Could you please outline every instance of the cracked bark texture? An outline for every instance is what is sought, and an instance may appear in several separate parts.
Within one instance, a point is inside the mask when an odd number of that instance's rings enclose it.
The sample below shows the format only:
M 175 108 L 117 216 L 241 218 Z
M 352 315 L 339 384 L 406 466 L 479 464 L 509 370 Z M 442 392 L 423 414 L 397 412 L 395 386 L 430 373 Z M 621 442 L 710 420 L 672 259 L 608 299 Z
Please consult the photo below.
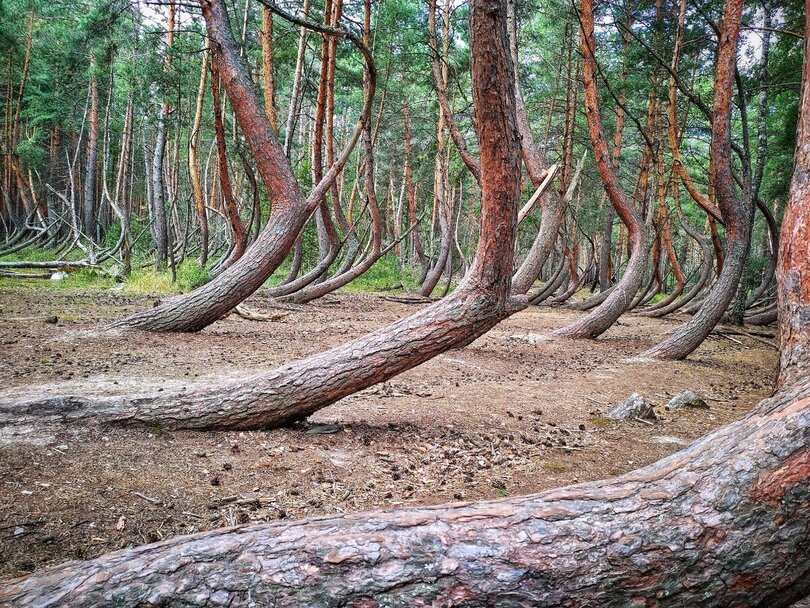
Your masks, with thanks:
M 372 512 L 210 532 L 120 551 L 86 562 L 72 563 L 7 584 L 0 593 L 0 603 L 8 605 L 71 606 L 119 605 L 270 606 L 533 606 L 537 607 L 716 606 L 785 607 L 810 592 L 810 384 L 805 377 L 800 385 L 766 401 L 748 417 L 651 466 L 609 481 L 584 484 L 506 500 L 387 512 Z
M 66 396 L 25 399 L 0 399 L 0 426 L 27 424 L 35 419 L 57 423 L 80 422 L 113 425 L 143 425 L 174 429 L 252 429 L 276 426 L 304 417 L 348 395 L 388 379 L 450 349 L 470 343 L 506 317 L 528 305 L 525 297 L 510 297 L 510 284 L 519 195 L 519 141 L 515 123 L 512 62 L 509 56 L 503 15 L 490 7 L 495 0 L 483 0 L 486 8 L 479 8 L 479 23 L 473 27 L 473 39 L 478 50 L 472 61 L 473 91 L 479 139 L 482 143 L 482 205 L 481 228 L 476 257 L 468 276 L 451 296 L 404 319 L 328 351 L 240 381 L 229 381 L 211 386 L 130 396 Z
M 784 385 L 810 377 L 808 361 L 810 357 L 810 55 L 810 0 L 805 0 L 805 48 L 800 106 L 801 110 L 797 127 L 797 142 L 789 201 L 785 211 L 780 236 L 780 244 L 777 268 L 777 295 L 780 338 L 780 384 Z

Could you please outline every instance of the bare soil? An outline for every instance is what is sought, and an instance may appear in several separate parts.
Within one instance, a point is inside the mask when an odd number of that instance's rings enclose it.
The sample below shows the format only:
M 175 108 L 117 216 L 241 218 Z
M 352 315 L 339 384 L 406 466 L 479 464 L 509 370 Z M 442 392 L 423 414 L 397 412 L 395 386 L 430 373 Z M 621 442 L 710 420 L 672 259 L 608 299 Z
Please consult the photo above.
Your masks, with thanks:
M 17 437 L 0 447 L 0 577 L 20 576 L 67 560 L 91 558 L 116 549 L 218 527 L 334 513 L 493 498 L 616 475 L 657 460 L 716 428 L 742 416 L 771 390 L 777 351 L 760 340 L 738 335 L 714 335 L 684 363 L 640 363 L 627 360 L 675 328 L 683 319 L 654 320 L 630 315 L 596 341 L 543 340 L 544 333 L 567 324 L 582 314 L 563 308 L 533 307 L 514 316 L 468 347 L 441 356 L 386 383 L 342 400 L 295 427 L 259 432 L 163 432 L 158 429 L 68 429 L 52 434 Z M 197 335 L 129 334 L 123 337 L 88 331 L 102 322 L 154 304 L 155 297 L 128 297 L 115 292 L 17 288 L 0 290 L 0 397 L 36 392 L 122 392 L 217 381 L 222 378 L 244 376 L 331 347 L 413 312 L 418 306 L 387 301 L 374 294 L 330 296 L 274 322 L 255 322 L 232 315 Z M 637 391 L 657 406 L 658 422 L 614 422 L 603 417 L 611 406 Z M 668 412 L 663 407 L 671 396 L 687 388 L 705 397 L 711 409 Z M 267 300 L 255 295 L 249 307 L 271 313 Z

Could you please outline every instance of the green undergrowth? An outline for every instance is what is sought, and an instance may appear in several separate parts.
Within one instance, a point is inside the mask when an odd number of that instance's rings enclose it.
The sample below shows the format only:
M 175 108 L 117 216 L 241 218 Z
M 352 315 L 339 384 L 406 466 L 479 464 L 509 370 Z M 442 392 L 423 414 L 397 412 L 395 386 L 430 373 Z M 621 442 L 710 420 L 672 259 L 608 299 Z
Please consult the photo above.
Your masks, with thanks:
M 123 291 L 127 293 L 138 294 L 185 293 L 203 285 L 210 280 L 210 272 L 208 268 L 201 268 L 195 260 L 184 260 L 176 269 L 174 277 L 170 269 L 157 271 L 153 268 L 141 268 L 133 271 L 123 284 Z
M 145 260 L 132 259 L 133 269 L 128 277 L 123 276 L 120 264 L 108 262 L 96 268 L 84 268 L 67 271 L 67 276 L 61 280 L 49 280 L 56 270 L 36 269 L 0 269 L 21 274 L 41 274 L 42 278 L 0 277 L 0 288 L 58 289 L 95 290 L 114 290 L 129 294 L 164 294 L 185 293 L 203 285 L 211 279 L 210 268 L 200 268 L 195 258 L 184 260 L 176 269 L 174 276 L 170 269 L 157 271 L 151 266 L 144 267 Z M 395 255 L 391 254 L 382 258 L 365 273 L 339 291 L 348 293 L 371 292 L 411 292 L 417 290 L 416 275 L 419 271 L 402 265 Z M 54 259 L 53 251 L 28 249 L 0 258 L 3 261 L 49 261 Z M 289 272 L 290 263 L 288 259 L 265 283 L 266 287 L 275 286 L 282 282 Z M 65 258 L 69 260 L 83 259 L 84 254 L 80 250 Z M 444 284 L 437 286 L 437 292 L 441 294 Z M 307 272 L 308 266 L 301 273 Z

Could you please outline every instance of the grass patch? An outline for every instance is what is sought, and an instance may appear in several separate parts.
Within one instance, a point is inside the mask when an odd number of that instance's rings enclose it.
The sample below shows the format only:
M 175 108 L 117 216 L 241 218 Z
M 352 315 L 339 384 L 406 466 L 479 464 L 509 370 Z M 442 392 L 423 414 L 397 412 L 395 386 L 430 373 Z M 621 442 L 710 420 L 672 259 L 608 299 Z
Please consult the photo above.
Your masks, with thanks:
M 115 285 L 115 281 L 109 277 L 103 275 L 101 271 L 97 269 L 87 268 L 68 272 L 67 277 L 61 280 L 49 280 L 54 271 L 43 271 L 44 277 L 40 279 L 5 277 L 0 277 L 0 288 L 17 289 L 69 289 L 93 291 L 99 291 L 107 289 Z M 36 269 L 19 269 L 20 272 L 32 273 L 41 272 Z
M 392 252 L 379 259 L 369 270 L 346 286 L 341 290 L 348 293 L 357 292 L 368 292 L 385 291 L 397 289 L 416 290 L 418 286 L 410 269 L 402 267 L 396 255 Z
M 170 270 L 158 271 L 151 269 L 141 269 L 133 271 L 125 283 L 123 291 L 126 293 L 145 294 L 178 293 L 191 291 L 201 286 L 210 280 L 210 274 L 207 268 L 200 268 L 195 260 L 185 260 L 176 268 L 176 282 L 172 280 L 172 274 Z

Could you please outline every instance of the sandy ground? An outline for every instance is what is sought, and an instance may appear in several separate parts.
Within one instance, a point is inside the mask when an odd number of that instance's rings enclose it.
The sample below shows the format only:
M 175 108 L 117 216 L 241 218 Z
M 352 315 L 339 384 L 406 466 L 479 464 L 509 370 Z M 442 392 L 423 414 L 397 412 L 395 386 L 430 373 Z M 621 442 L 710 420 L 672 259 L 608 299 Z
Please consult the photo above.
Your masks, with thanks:
M 713 336 L 684 363 L 638 363 L 627 360 L 675 328 L 682 319 L 655 320 L 628 315 L 598 341 L 543 340 L 543 334 L 582 315 L 563 308 L 534 307 L 514 316 L 468 347 L 441 356 L 390 381 L 345 399 L 295 427 L 259 432 L 166 433 L 155 429 L 66 429 L 58 433 L 17 437 L 0 448 L 0 577 L 20 576 L 67 560 L 91 558 L 116 549 L 222 526 L 323 514 L 524 494 L 564 484 L 609 477 L 655 461 L 719 426 L 742 416 L 771 390 L 777 351 L 761 341 L 744 336 Z M 214 382 L 221 378 L 245 376 L 334 346 L 417 310 L 417 305 L 389 302 L 374 294 L 330 296 L 274 322 L 257 322 L 231 316 L 197 335 L 109 335 L 90 331 L 101 321 L 151 306 L 156 298 L 123 296 L 114 291 L 90 292 L 29 288 L 0 291 L 0 376 L 3 396 L 37 393 L 117 393 Z M 610 407 L 636 391 L 656 405 L 657 423 L 608 421 L 604 416 Z M 671 396 L 688 388 L 705 397 L 711 409 L 668 412 L 663 407 Z M 249 303 L 253 309 L 271 312 L 265 299 L 256 295 Z

